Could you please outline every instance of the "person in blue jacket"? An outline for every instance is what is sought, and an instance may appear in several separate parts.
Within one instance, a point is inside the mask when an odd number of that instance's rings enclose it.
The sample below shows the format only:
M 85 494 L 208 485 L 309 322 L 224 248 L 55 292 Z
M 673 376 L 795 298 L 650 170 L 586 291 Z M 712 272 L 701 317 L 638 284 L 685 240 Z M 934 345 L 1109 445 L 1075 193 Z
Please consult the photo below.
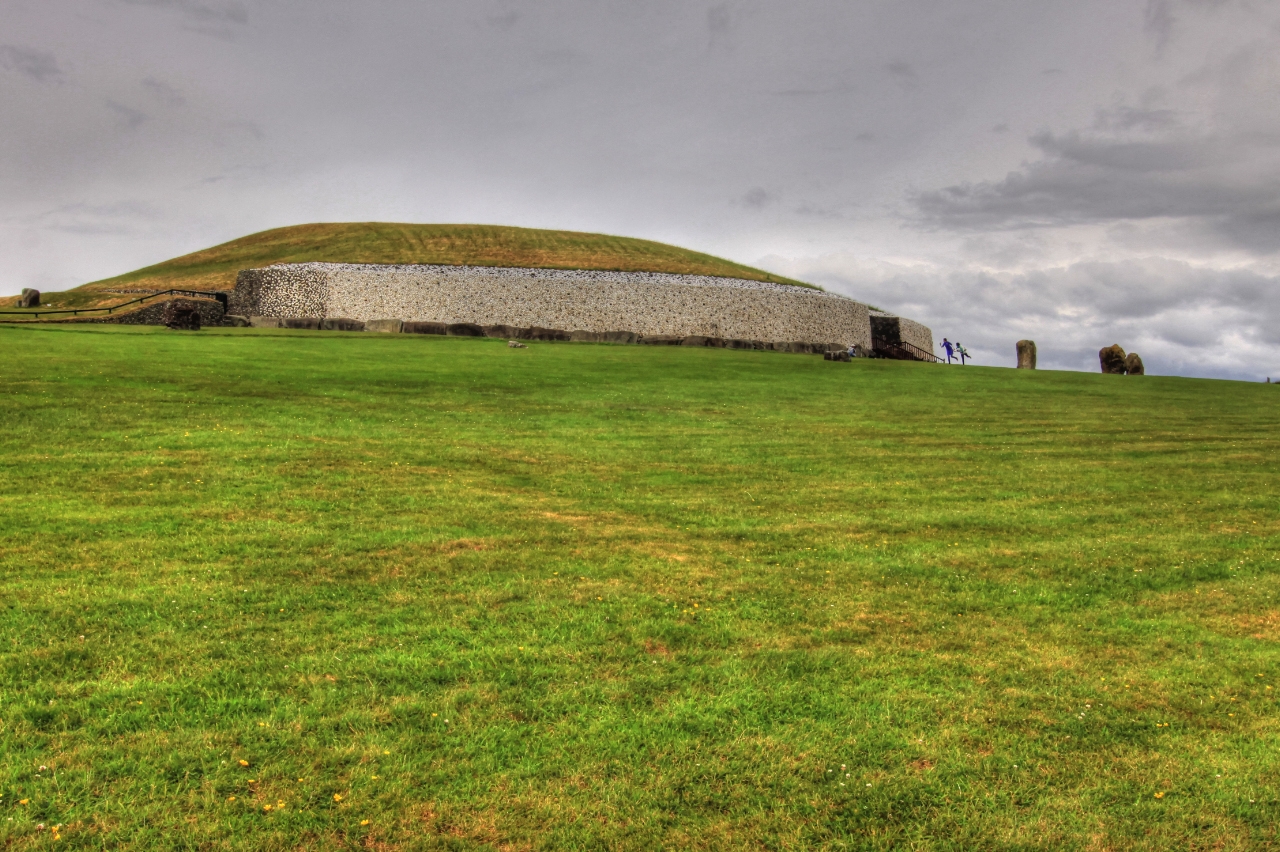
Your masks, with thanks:
M 945 336 L 940 346 L 945 350 L 947 357 L 947 362 L 948 364 L 952 363 L 953 351 L 953 345 Z

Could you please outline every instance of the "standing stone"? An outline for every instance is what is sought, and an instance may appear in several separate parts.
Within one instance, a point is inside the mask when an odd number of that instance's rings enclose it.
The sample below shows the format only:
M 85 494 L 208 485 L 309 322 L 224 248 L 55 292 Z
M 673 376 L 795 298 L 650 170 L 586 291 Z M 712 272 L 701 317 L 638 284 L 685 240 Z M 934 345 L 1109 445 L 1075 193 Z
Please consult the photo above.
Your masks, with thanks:
M 1126 357 L 1124 362 L 1126 371 L 1128 375 L 1145 375 L 1143 362 L 1139 355 L 1135 352 L 1131 352 Z
M 1017 361 L 1017 369 L 1036 369 L 1036 363 L 1037 355 L 1035 342 L 1031 340 L 1021 340 L 1016 343 Z
M 20 308 L 30 308 L 39 307 L 41 302 L 41 293 L 37 290 L 28 288 L 24 288 L 21 292 L 17 306 Z
M 1126 371 L 1124 350 L 1117 344 L 1101 349 L 1099 353 L 1101 372 L 1105 374 L 1118 374 L 1123 375 Z

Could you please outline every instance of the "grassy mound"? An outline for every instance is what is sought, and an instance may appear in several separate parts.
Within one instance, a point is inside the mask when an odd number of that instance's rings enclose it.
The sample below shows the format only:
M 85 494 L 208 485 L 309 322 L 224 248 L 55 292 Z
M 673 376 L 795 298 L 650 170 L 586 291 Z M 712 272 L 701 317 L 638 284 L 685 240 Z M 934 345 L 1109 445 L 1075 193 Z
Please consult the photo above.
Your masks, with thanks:
M 716 350 L 533 343 L 524 351 L 483 339 L 222 329 L 187 335 L 150 328 L 0 327 L 6 370 L 0 402 L 0 733 L 0 844 L 20 850 L 51 842 L 35 825 L 58 826 L 67 849 L 1135 849 L 1276 847 L 1277 832 L 1280 546 L 1280 394 L 1268 385 L 937 366 Z
M 705 275 L 811 286 L 713 256 L 652 241 L 596 234 L 483 225 L 425 225 L 382 223 L 307 224 L 269 230 L 59 294 L 49 294 L 45 300 L 61 307 L 83 307 L 122 301 L 122 297 L 110 290 L 186 288 L 204 290 L 232 290 L 238 270 L 275 264 L 316 261 L 352 263 L 465 265 L 660 272 Z

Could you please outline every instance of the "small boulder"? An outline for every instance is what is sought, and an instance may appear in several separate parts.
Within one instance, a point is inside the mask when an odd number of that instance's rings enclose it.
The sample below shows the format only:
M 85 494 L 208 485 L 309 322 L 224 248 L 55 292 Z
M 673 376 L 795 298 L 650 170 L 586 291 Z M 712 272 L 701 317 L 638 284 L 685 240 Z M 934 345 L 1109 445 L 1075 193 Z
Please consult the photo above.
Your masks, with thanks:
M 514 349 L 527 348 L 527 345 L 516 340 L 512 339 L 513 340 L 508 340 L 507 346 Z
M 403 322 L 399 319 L 374 319 L 365 322 L 365 331 L 376 333 L 402 333 Z
M 166 303 L 162 315 L 162 322 L 168 329 L 199 331 L 201 327 L 201 319 L 198 307 L 190 302 L 176 299 Z
M 1102 348 L 1099 353 L 1101 372 L 1105 374 L 1118 374 L 1123 375 L 1126 371 L 1125 360 L 1126 354 L 1118 344 Z
M 40 291 L 29 288 L 23 288 L 16 306 L 20 308 L 30 308 L 39 307 L 41 303 L 41 295 Z
M 227 327 L 249 327 L 251 324 L 250 318 L 240 315 L 226 314 L 222 319 L 220 325 Z
M 1036 369 L 1036 345 L 1034 341 L 1030 340 L 1021 340 L 1016 343 L 1017 361 L 1017 369 Z
M 1145 375 L 1144 366 L 1141 357 L 1135 352 L 1131 352 L 1124 358 L 1125 370 L 1128 375 Z
M 250 316 L 248 319 L 249 326 L 255 328 L 268 328 L 275 329 L 284 327 L 281 319 L 277 317 Z

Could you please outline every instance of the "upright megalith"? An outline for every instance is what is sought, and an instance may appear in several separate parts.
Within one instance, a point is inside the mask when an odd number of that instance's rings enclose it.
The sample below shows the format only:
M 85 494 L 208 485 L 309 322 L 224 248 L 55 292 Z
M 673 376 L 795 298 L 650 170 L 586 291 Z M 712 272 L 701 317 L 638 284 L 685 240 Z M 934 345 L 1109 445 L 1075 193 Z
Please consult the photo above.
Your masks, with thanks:
M 17 303 L 17 307 L 22 308 L 30 308 L 39 307 L 41 303 L 41 295 L 40 291 L 29 288 L 24 288 L 21 292 Z
M 1036 369 L 1036 345 L 1034 341 L 1030 340 L 1021 340 L 1016 343 L 1017 361 L 1017 369 Z
M 1129 375 L 1145 375 L 1144 366 L 1141 357 L 1135 352 L 1129 352 L 1125 358 L 1125 372 Z
M 1125 362 L 1126 352 L 1117 344 L 1101 349 L 1099 353 L 1101 372 L 1105 374 L 1117 374 L 1122 375 L 1126 373 L 1126 367 Z

